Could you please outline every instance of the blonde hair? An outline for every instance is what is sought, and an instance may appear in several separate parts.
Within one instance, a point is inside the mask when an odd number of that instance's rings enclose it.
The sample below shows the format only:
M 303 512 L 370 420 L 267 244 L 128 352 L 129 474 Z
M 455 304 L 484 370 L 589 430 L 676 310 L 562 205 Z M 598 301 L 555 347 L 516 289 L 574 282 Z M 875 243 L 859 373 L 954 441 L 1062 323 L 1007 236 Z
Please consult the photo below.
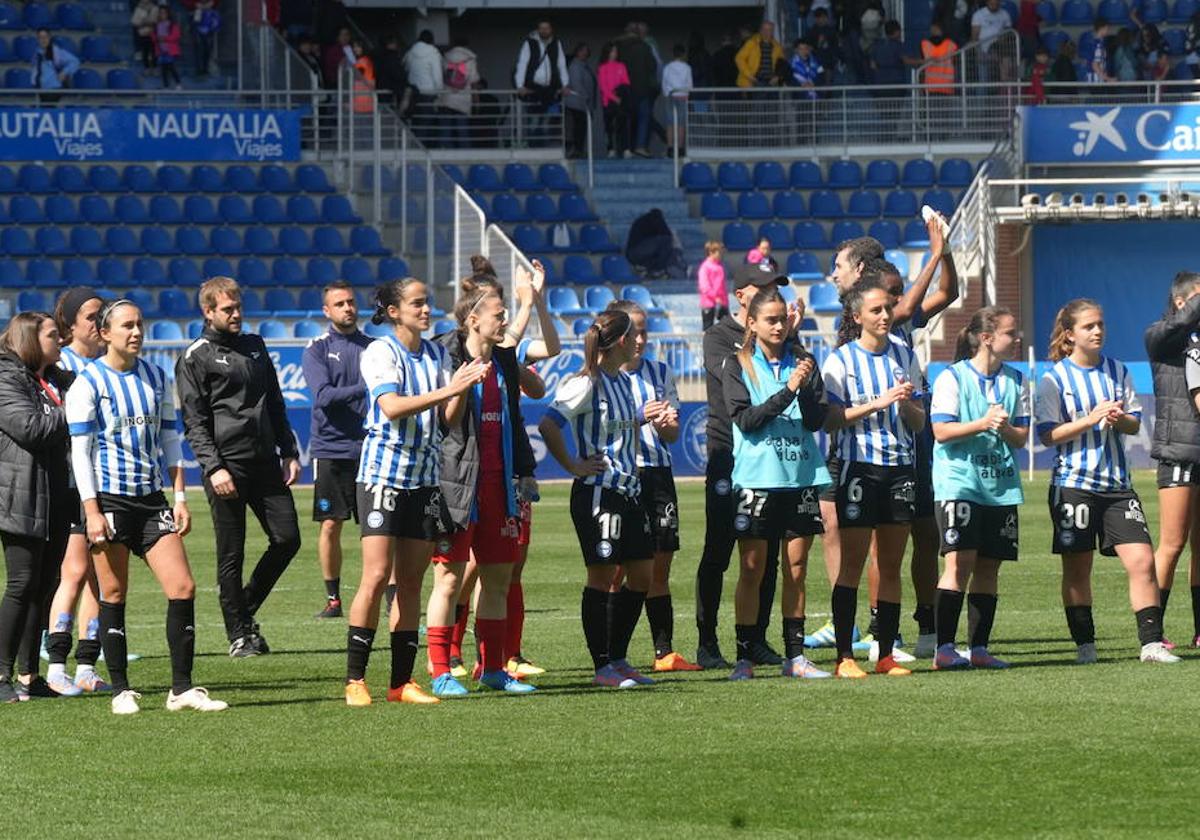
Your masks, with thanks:
M 1058 312 L 1055 318 L 1049 342 L 1048 353 L 1048 358 L 1053 361 L 1059 361 L 1069 356 L 1074 348 L 1074 343 L 1070 333 L 1074 328 L 1082 312 L 1092 309 L 1103 312 L 1101 305 L 1093 299 L 1079 298 L 1068 302 Z
M 216 308 L 218 296 L 223 294 L 241 300 L 240 286 L 233 278 L 222 276 L 218 276 L 207 279 L 199 288 L 198 301 L 202 311 Z
M 706 255 L 710 256 L 721 253 L 723 249 L 722 243 L 716 240 L 710 240 L 705 243 L 704 247 Z

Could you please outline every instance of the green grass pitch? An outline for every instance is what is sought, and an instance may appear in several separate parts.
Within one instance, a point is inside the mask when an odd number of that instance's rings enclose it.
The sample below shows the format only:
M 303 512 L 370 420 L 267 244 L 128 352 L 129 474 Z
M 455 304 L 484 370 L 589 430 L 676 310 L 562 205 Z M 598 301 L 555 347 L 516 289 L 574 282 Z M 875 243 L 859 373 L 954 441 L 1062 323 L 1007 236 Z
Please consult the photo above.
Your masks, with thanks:
M 789 681 L 764 668 L 751 683 L 730 684 L 725 673 L 668 675 L 654 688 L 623 692 L 593 689 L 578 616 L 582 571 L 563 485 L 543 487 L 527 574 L 526 654 L 550 670 L 533 697 L 478 695 L 432 708 L 383 703 L 352 710 L 342 705 L 345 623 L 313 620 L 324 596 L 315 556 L 315 526 L 304 522 L 305 545 L 259 617 L 274 653 L 239 662 L 227 658 L 216 599 L 212 533 L 203 500 L 193 503 L 198 527 L 186 541 L 199 585 L 196 679 L 234 707 L 221 715 L 169 714 L 162 707 L 168 680 L 162 597 L 145 566 L 137 566 L 130 592 L 129 648 L 146 656 L 130 670 L 144 697 L 141 715 L 115 719 L 103 698 L 35 702 L 0 709 L 0 796 L 14 828 L 60 835 L 273 837 L 752 837 L 1192 835 L 1197 828 L 1186 799 L 1200 786 L 1200 750 L 1193 732 L 1200 705 L 1198 657 L 1173 667 L 1140 665 L 1123 572 L 1117 560 L 1097 558 L 1095 581 L 1099 666 L 1076 667 L 1060 604 L 1058 561 L 1050 555 L 1044 474 L 1027 489 L 1020 562 L 1004 568 L 993 649 L 1016 666 L 1008 672 L 938 674 L 923 665 L 911 679 Z M 676 641 L 687 656 L 695 654 L 692 586 L 704 528 L 702 484 L 680 483 L 683 547 L 675 564 Z M 809 628 L 820 626 L 828 610 L 828 589 L 818 543 L 810 567 Z M 1191 635 L 1190 603 L 1183 584 L 1167 620 L 1168 635 L 1181 642 Z M 388 654 L 384 633 L 367 678 L 379 701 L 386 687 Z M 347 528 L 344 597 L 352 597 L 358 574 L 355 529 Z M 736 559 L 727 578 L 721 632 L 726 654 L 733 652 L 731 601 Z M 648 664 L 652 653 L 644 620 L 631 649 L 635 663 Z M 1137 476 L 1153 528 L 1157 522 L 1152 476 Z M 903 633 L 915 639 L 908 583 Z M 311 508 L 310 492 L 296 494 L 303 522 Z

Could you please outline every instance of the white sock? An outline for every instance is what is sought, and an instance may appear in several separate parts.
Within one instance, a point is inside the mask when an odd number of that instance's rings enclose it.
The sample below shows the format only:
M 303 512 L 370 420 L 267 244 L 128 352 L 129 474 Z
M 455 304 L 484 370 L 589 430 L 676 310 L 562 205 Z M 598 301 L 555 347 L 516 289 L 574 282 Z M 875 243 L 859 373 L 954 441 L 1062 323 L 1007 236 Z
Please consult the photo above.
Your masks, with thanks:
M 80 664 L 78 665 L 75 677 L 76 681 L 94 674 L 94 667 Z
M 64 664 L 58 663 L 50 663 L 48 666 L 47 678 L 52 679 L 57 676 L 62 676 L 65 672 L 65 668 Z

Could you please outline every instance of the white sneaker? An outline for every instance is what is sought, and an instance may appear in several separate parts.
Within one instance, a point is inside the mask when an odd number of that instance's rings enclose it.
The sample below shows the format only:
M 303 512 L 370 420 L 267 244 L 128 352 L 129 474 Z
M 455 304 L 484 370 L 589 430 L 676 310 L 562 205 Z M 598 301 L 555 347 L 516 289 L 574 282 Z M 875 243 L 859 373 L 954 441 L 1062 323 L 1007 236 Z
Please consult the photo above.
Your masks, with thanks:
M 1140 662 L 1177 663 L 1181 661 L 1180 657 L 1176 656 L 1167 650 L 1162 642 L 1154 642 L 1141 646 Z
M 894 661 L 899 664 L 915 662 L 916 657 L 906 652 L 897 646 L 893 646 L 892 654 Z M 877 641 L 871 641 L 868 657 L 868 662 L 878 662 L 879 658 L 879 645 Z
M 210 698 L 207 688 L 195 687 L 178 695 L 172 691 L 168 695 L 165 708 L 169 711 L 177 711 L 188 709 L 204 712 L 213 712 L 225 710 L 229 707 L 226 702 Z
M 1094 643 L 1086 643 L 1078 646 L 1076 660 L 1076 664 L 1095 664 L 1098 660 L 1098 654 Z
M 137 702 L 142 696 L 138 693 L 128 689 L 112 697 L 111 704 L 112 713 L 118 715 L 130 715 L 138 713 L 141 709 Z
M 918 636 L 916 644 L 913 653 L 916 658 L 923 659 L 930 659 L 935 655 L 937 648 L 937 634 L 923 634 Z

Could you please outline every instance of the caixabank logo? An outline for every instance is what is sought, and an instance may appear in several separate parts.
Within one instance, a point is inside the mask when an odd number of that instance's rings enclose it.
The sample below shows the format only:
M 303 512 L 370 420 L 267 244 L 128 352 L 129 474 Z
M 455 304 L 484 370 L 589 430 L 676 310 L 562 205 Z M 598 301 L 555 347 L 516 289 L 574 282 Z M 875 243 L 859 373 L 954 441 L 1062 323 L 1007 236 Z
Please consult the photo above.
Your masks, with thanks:
M 1200 105 L 1087 107 L 1031 107 L 1022 109 L 1026 161 L 1034 163 L 1130 162 L 1163 160 L 1182 161 L 1200 160 Z

